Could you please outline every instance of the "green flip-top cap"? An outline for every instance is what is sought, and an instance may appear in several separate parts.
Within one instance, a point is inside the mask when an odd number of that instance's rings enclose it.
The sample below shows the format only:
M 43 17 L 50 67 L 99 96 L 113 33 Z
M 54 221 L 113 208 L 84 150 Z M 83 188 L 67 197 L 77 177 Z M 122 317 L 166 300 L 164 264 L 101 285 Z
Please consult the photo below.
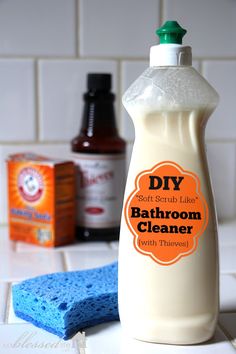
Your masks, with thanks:
M 166 21 L 163 26 L 156 30 L 156 34 L 159 36 L 160 40 L 160 44 L 182 44 L 182 39 L 184 35 L 185 35 L 187 31 L 179 25 L 177 21 Z

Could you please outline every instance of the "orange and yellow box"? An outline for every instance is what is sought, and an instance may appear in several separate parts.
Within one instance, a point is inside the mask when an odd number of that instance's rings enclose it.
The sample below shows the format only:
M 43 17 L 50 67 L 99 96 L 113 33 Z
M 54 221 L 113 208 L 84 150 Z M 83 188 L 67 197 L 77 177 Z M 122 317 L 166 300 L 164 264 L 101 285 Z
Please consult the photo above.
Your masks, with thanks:
M 8 200 L 9 230 L 10 240 L 22 241 L 48 247 L 52 247 L 67 244 L 74 241 L 75 231 L 75 167 L 73 161 L 66 161 L 56 160 L 30 153 L 22 153 L 9 156 L 7 160 L 8 178 Z

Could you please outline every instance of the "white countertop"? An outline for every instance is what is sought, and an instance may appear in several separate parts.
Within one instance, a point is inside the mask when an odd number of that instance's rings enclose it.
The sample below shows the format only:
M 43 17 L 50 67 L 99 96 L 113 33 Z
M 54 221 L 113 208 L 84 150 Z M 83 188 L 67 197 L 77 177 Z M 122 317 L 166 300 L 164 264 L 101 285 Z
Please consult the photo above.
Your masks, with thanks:
M 146 343 L 130 339 L 123 334 L 119 322 L 112 322 L 96 326 L 85 331 L 85 341 L 78 337 L 68 341 L 64 341 L 53 335 L 17 318 L 14 314 L 11 299 L 11 285 L 24 279 L 51 272 L 91 268 L 109 263 L 117 259 L 118 242 L 106 243 L 78 244 L 52 249 L 47 249 L 18 242 L 14 243 L 9 241 L 7 227 L 0 227 L 0 319 L 0 354 L 44 354 L 59 354 L 63 353 L 74 354 L 127 354 L 131 353 L 140 354 L 168 354 L 177 353 L 202 354 L 206 353 L 223 354 L 236 353 L 236 220 L 219 225 L 220 262 L 220 294 L 221 312 L 216 333 L 212 340 L 204 344 L 191 346 L 176 346 Z M 87 348 L 82 348 L 85 342 Z

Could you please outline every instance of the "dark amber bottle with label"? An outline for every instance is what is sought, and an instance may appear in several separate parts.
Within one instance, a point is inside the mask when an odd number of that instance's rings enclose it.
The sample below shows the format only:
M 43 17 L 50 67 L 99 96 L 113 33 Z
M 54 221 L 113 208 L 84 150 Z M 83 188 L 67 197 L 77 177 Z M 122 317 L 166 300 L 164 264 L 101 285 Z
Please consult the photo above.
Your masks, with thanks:
M 114 104 L 115 96 L 111 91 L 111 74 L 88 74 L 87 81 L 88 92 L 84 94 L 84 100 L 85 102 L 82 123 L 79 135 L 72 140 L 72 144 L 73 158 L 77 166 L 77 238 L 86 241 L 106 241 L 117 240 L 119 236 L 120 222 L 121 213 L 125 180 L 125 154 L 126 144 L 124 140 L 119 137 L 116 125 L 114 109 Z

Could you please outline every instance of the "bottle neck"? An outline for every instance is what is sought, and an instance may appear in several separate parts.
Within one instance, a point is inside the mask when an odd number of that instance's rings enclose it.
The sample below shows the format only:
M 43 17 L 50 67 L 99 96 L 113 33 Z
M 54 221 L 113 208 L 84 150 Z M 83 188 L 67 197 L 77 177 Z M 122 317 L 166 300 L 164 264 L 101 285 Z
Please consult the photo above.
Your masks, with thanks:
M 82 123 L 80 134 L 90 137 L 97 136 L 112 136 L 117 135 L 117 131 L 115 118 L 114 105 L 114 94 L 107 92 L 89 92 L 84 95 L 85 102 Z

